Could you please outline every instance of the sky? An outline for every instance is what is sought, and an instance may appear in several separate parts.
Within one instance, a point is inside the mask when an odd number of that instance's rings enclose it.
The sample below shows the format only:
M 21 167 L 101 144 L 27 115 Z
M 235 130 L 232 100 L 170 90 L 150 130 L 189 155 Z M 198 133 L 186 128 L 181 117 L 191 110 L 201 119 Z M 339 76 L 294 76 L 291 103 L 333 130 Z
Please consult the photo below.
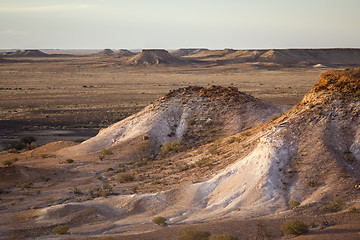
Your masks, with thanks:
M 0 0 L 0 49 L 102 49 L 106 48 L 117 49 L 132 49 L 155 48 L 173 49 L 184 48 L 199 48 L 222 49 L 226 48 L 243 49 L 300 48 L 360 48 L 360 0 L 220 0 L 83 0 Z

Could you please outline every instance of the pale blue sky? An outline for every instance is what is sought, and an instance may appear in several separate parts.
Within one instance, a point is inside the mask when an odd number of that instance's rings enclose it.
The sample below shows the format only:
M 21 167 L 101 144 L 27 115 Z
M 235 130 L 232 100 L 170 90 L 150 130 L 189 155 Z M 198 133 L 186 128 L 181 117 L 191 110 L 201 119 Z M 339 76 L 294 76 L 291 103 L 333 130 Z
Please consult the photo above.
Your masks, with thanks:
M 0 0 L 0 49 L 11 48 L 30 48 L 97 49 L 110 48 L 115 49 L 126 48 L 130 49 L 141 48 L 162 48 L 173 49 L 191 47 L 204 47 L 213 49 L 232 48 L 238 49 L 255 48 L 320 48 L 347 47 L 360 48 L 360 0 L 218 0 L 86 0 Z

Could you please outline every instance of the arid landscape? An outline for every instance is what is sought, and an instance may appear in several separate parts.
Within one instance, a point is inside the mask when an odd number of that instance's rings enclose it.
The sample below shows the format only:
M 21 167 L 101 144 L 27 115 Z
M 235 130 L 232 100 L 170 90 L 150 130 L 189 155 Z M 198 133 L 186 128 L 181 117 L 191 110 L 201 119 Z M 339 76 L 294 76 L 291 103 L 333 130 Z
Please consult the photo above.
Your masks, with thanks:
M 173 50 L 156 49 L 134 50 L 25 50 L 0 52 L 0 161 L 0 239 L 210 239 L 204 238 L 181 238 L 181 234 L 210 234 L 212 239 L 360 239 L 360 49 L 269 49 L 247 50 L 194 48 Z M 295 219 L 305 223 L 307 230 L 302 234 L 287 234 L 280 226 L 288 219 Z M 66 229 L 62 232 L 54 229 L 59 225 Z

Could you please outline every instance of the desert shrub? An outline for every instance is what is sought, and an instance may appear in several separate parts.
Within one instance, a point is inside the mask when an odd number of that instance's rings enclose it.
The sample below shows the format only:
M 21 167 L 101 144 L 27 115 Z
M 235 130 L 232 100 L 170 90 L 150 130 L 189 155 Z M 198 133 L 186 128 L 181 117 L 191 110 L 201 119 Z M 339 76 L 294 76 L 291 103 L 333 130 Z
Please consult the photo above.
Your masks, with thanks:
M 38 155 L 42 158 L 47 158 L 48 156 L 48 154 L 44 154 L 46 153 Z
M 28 180 L 28 181 L 24 183 L 20 183 L 16 185 L 18 187 L 23 189 L 28 188 L 30 188 L 33 184 L 34 183 L 30 180 Z
M 181 234 L 175 238 L 177 239 L 175 240 L 208 240 L 210 236 L 210 234 L 208 231 L 204 231 L 198 230 L 194 228 L 190 227 L 186 227 L 181 230 Z
M 174 140 L 176 141 L 168 142 L 164 143 L 162 147 L 161 148 L 161 156 L 165 156 L 169 155 L 173 153 L 178 153 L 184 151 L 186 148 L 184 144 L 183 144 L 178 140 Z
M 209 148 L 208 151 L 210 154 L 215 155 L 220 155 L 221 153 L 222 152 L 218 149 L 218 145 L 215 144 Z
M 139 154 L 142 157 L 146 155 L 146 154 L 150 149 L 150 142 L 148 140 L 144 140 L 140 142 L 135 145 L 134 149 L 135 153 Z
M 218 234 L 210 236 L 209 240 L 237 240 L 237 238 L 232 235 L 228 233 L 224 233 L 222 234 Z
M 25 136 L 23 137 L 22 137 L 20 141 L 24 143 L 24 144 L 28 144 L 29 145 L 37 140 L 36 139 L 36 138 L 32 136 Z
M 253 134 L 249 131 L 244 131 L 246 132 L 242 132 L 241 135 L 244 136 L 250 136 Z
M 295 200 L 290 200 L 289 202 L 291 209 L 293 209 L 299 206 L 300 206 L 300 202 Z
M 315 181 L 314 180 L 310 180 L 305 183 L 305 184 L 310 187 L 315 187 Z
M 353 163 L 355 160 L 355 156 L 352 154 L 354 153 L 348 152 L 346 153 L 345 154 L 345 160 L 349 163 Z
M 18 153 L 18 150 L 14 148 L 12 148 L 8 150 L 8 153 Z
M 77 195 L 81 195 L 82 193 L 80 189 L 76 187 L 72 190 L 72 191 L 73 194 Z
M 152 222 L 160 226 L 165 226 L 167 225 L 166 220 L 167 219 L 161 216 L 156 216 L 156 217 L 152 219 Z
M 190 166 L 184 162 L 176 162 L 175 164 L 178 170 L 181 171 L 185 171 L 191 168 L 190 167 Z
M 103 148 L 102 150 L 101 148 L 101 153 L 104 155 L 109 155 L 113 154 L 111 150 L 109 149 Z
M 342 199 L 341 198 L 337 198 L 333 200 L 328 204 L 321 207 L 320 206 L 320 211 L 325 212 L 336 212 L 342 209 L 344 203 Z
M 17 157 L 13 157 L 11 158 L 2 160 L 1 162 L 2 164 L 3 165 L 7 167 L 9 167 L 13 165 L 14 163 L 18 161 L 18 158 Z
M 75 161 L 72 159 L 66 159 L 65 162 L 69 164 L 73 163 Z
M 308 231 L 308 226 L 304 223 L 298 220 L 292 219 L 291 219 L 284 221 L 281 225 L 281 229 L 284 234 L 287 234 L 300 235 Z
M 68 232 L 69 228 L 68 226 L 60 225 L 58 226 L 57 226 L 52 230 L 54 234 L 66 234 Z
M 196 162 L 195 164 L 199 167 L 201 168 L 204 167 L 209 167 L 213 166 L 213 160 L 209 158 L 203 158 L 197 161 Z
M 357 212 L 357 208 L 354 206 L 352 207 L 351 207 L 347 210 L 352 213 L 356 213 Z
M 111 171 L 115 170 L 111 167 L 109 167 L 104 170 L 106 171 Z
M 120 173 L 119 176 L 119 182 L 129 182 L 134 181 L 135 177 L 133 174 L 126 172 L 122 173 Z

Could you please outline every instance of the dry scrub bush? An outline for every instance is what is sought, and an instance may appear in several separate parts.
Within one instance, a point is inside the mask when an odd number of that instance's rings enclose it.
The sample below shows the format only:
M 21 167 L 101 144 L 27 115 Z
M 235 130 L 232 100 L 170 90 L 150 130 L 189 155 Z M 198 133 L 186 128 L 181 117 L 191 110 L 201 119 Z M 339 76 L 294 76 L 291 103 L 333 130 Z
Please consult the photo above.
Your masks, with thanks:
M 158 217 L 153 218 L 152 222 L 160 226 L 165 226 L 167 225 L 166 220 L 167 219 L 161 216 L 156 216 Z
M 102 150 L 101 148 L 101 153 L 104 155 L 111 155 L 112 153 L 112 151 L 108 149 L 104 148 Z
M 150 148 L 150 144 L 148 140 L 144 140 L 140 142 L 134 147 L 134 151 L 139 154 L 142 155 L 143 155 L 147 152 L 148 152 Z
M 198 230 L 194 228 L 190 227 L 186 227 L 181 230 L 181 234 L 175 238 L 177 239 L 175 240 L 208 240 L 210 236 L 210 234 L 208 231 L 204 231 Z
M 336 212 L 342 209 L 342 208 L 344 204 L 343 200 L 341 198 L 337 198 L 333 200 L 328 204 L 324 206 L 320 207 L 320 211 L 325 212 Z
M 168 142 L 164 143 L 162 147 L 161 146 L 161 151 L 160 155 L 163 157 L 174 153 L 178 153 L 184 151 L 186 149 L 185 145 L 181 144 L 182 143 L 178 140 L 174 140 L 176 141 Z
M 308 226 L 304 223 L 298 220 L 292 219 L 284 221 L 281 225 L 281 229 L 284 234 L 287 234 L 300 235 L 308 231 Z
M 209 240 L 237 240 L 237 238 L 232 235 L 228 233 L 222 233 L 224 234 L 219 234 L 210 236 Z
M 121 173 L 120 172 L 118 181 L 121 182 L 121 183 L 134 181 L 135 177 L 134 175 L 130 173 L 124 172 L 125 173 Z
M 289 202 L 291 209 L 293 209 L 299 206 L 300 204 L 301 203 L 295 200 L 290 200 Z
M 2 164 L 3 165 L 7 167 L 9 167 L 13 165 L 14 163 L 18 161 L 18 158 L 17 157 L 13 157 L 11 158 L 2 160 L 1 162 Z
M 69 227 L 67 226 L 60 225 L 56 227 L 52 230 L 54 234 L 66 234 L 69 229 Z

